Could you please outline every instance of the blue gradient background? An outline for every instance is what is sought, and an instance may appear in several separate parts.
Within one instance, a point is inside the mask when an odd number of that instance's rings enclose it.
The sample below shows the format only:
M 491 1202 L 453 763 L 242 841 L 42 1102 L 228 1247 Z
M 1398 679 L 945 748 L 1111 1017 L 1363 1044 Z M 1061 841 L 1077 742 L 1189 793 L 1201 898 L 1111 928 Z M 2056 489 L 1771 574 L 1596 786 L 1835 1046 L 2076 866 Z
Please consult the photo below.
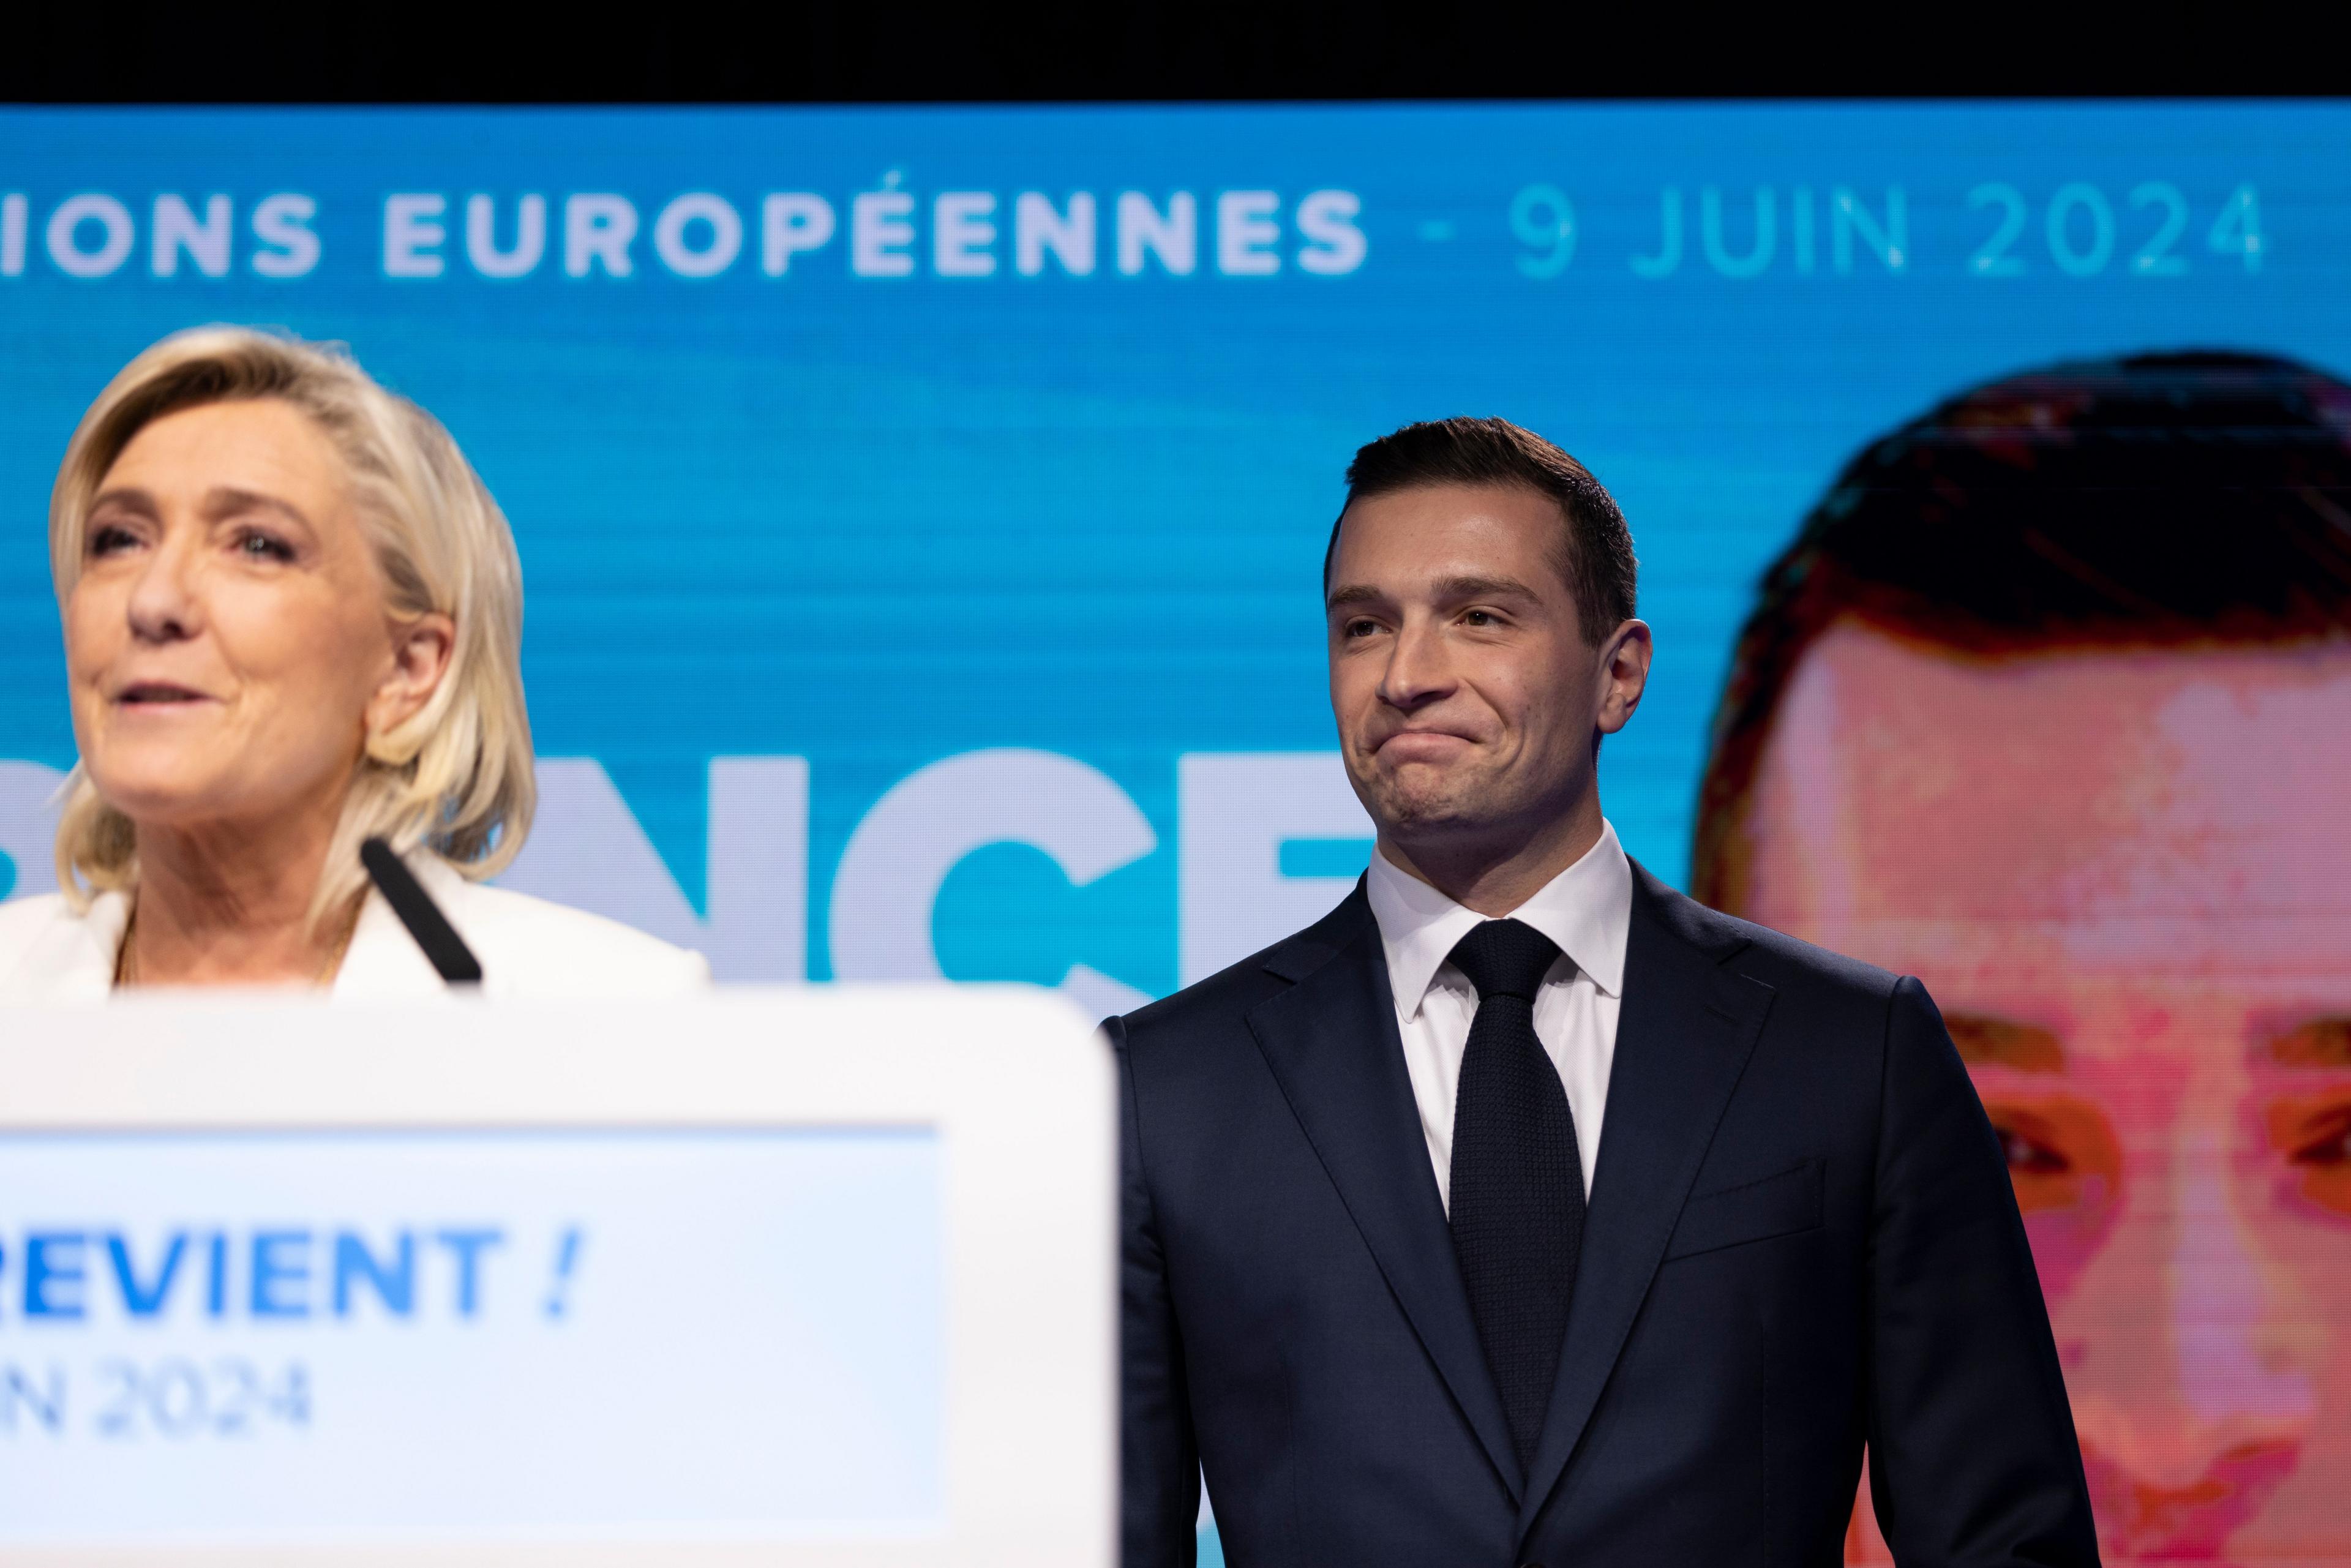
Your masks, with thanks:
M 526 673 L 540 753 L 599 758 L 690 899 L 703 896 L 705 763 L 713 754 L 801 754 L 810 764 L 809 973 L 829 976 L 823 915 L 840 849 L 873 800 L 918 766 L 977 747 L 1032 746 L 1081 758 L 1117 780 L 1159 831 L 1159 851 L 1081 889 L 1021 844 L 983 848 L 950 874 L 935 913 L 936 949 L 950 976 L 1054 980 L 1079 960 L 1154 994 L 1176 984 L 1176 759 L 1182 752 L 1327 749 L 1316 570 L 1352 449 L 1405 420 L 1463 412 L 1507 414 L 1577 452 L 1618 495 L 1635 528 L 1660 656 L 1647 706 L 1604 760 L 1605 806 L 1632 852 L 1669 880 L 1681 877 L 1707 718 L 1751 584 L 1842 461 L 1874 434 L 1973 381 L 2064 358 L 2191 345 L 2261 349 L 2351 365 L 2351 113 L 2327 107 L 1625 107 L 647 111 L 16 111 L 0 115 L 0 188 L 29 198 L 26 266 L 0 282 L 0 501 L 15 522 L 0 547 L 0 756 L 67 766 L 73 755 L 42 538 L 47 491 L 71 424 L 115 367 L 165 331 L 210 319 L 271 323 L 350 343 L 369 369 L 447 422 L 514 519 L 528 581 Z M 1348 276 L 1217 277 L 1211 233 L 1216 192 L 1265 187 L 1294 200 L 1326 187 L 1360 195 L 1368 258 Z M 1097 193 L 1106 230 L 1094 276 L 1013 276 L 1008 207 L 1026 190 Z M 1197 275 L 1119 277 L 1107 228 L 1115 192 L 1198 192 L 1204 233 Z M 237 258 L 226 277 L 151 276 L 146 217 L 157 192 L 235 198 Z M 723 277 L 681 279 L 652 256 L 653 214 L 684 191 L 717 191 L 746 217 L 745 254 Z M 67 277 L 43 251 L 45 216 L 69 193 L 110 192 L 139 219 L 138 247 L 110 277 Z M 643 214 L 633 277 L 568 278 L 556 262 L 564 193 L 622 192 Z M 496 283 L 464 264 L 463 202 L 494 194 L 505 239 L 521 192 L 550 198 L 549 259 L 526 279 Z M 848 268 L 850 200 L 893 176 L 922 204 L 915 277 L 860 278 Z M 931 275 L 928 199 L 956 188 L 999 194 L 997 277 Z M 2051 265 L 2043 219 L 2052 192 L 2072 181 L 2098 187 L 2118 221 L 2113 261 L 2086 278 Z M 272 281 L 248 269 L 253 203 L 283 190 L 313 196 L 323 259 L 306 277 Z M 448 271 L 433 280 L 383 275 L 382 199 L 393 192 L 445 193 Z M 824 193 L 842 231 L 778 279 L 758 269 L 758 200 L 777 190 Z M 1842 184 L 1883 221 L 1888 186 L 1904 190 L 1910 245 L 1899 272 L 1860 246 L 1849 275 L 1831 266 L 1826 193 Z M 1778 260 L 1752 279 L 1724 277 L 1698 256 L 1698 193 L 1720 187 L 1734 250 L 1748 245 L 1757 185 L 1779 204 Z M 1510 204 L 1533 182 L 1571 196 L 1579 230 L 1572 266 L 1552 279 L 1525 276 Z M 2157 223 L 2126 194 L 2147 180 L 2175 183 L 2190 204 L 2179 277 L 2136 277 L 2127 261 Z M 1966 203 L 1985 181 L 2012 183 L 2032 204 L 2014 278 L 1974 277 L 1967 262 L 1997 215 Z M 1691 254 L 1673 277 L 1646 280 L 1627 261 L 1656 249 L 1662 186 L 1685 193 Z M 2258 270 L 2206 245 L 2225 200 L 2252 185 L 2265 242 Z M 1788 203 L 1802 184 L 1821 209 L 1814 271 L 1795 268 Z

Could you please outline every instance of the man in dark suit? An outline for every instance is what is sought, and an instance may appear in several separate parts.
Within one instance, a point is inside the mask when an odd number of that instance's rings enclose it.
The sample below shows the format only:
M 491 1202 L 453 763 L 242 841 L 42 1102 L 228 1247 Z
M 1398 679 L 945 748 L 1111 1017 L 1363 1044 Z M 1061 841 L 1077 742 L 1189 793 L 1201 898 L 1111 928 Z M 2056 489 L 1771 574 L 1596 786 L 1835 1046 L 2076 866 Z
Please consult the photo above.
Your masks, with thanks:
M 2001 1153 L 1933 1005 L 1919 986 L 1702 908 L 1632 865 L 1599 810 L 1596 751 L 1640 702 L 1652 640 L 1634 613 L 1633 544 L 1614 501 L 1565 452 L 1498 419 L 1412 425 L 1359 452 L 1325 565 L 1332 695 L 1347 770 L 1379 833 L 1365 882 L 1321 923 L 1108 1029 L 1123 1062 L 1123 1549 L 1128 1568 L 1191 1563 L 1201 1470 L 1235 1568 L 1693 1568 L 1836 1563 L 1865 1444 L 1885 1535 L 1906 1565 L 2095 1564 L 2095 1537 L 2059 1365 Z

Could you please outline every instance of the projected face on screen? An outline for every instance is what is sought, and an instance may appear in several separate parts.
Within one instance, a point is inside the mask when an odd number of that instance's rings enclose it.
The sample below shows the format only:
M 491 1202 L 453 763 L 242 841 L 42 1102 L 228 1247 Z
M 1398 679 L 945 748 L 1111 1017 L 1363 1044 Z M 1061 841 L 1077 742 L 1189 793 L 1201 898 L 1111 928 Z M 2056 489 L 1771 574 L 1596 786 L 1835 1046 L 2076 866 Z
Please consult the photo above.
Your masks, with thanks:
M 1852 626 L 1822 636 L 1796 669 L 1758 769 L 1748 827 L 1750 917 L 1924 978 L 1941 1005 L 2004 1145 L 2047 1295 L 2108 1552 L 2116 1558 L 2332 1553 L 2343 1528 L 2342 1477 L 2351 1473 L 2351 832 L 2342 782 L 2351 772 L 2351 648 L 2076 653 L 1975 661 Z
M 2107 1561 L 2340 1561 L 2351 1537 L 2341 1478 L 2351 1474 L 2351 384 L 2272 356 L 2194 352 L 2058 366 L 1974 387 L 1871 444 L 1846 466 L 1769 573 L 1735 652 L 1703 788 L 1692 888 L 1719 906 L 1928 982 L 2001 1141 L 2051 1312 Z M 1886 1560 L 1866 1509 L 1849 1538 L 1850 1560 Z

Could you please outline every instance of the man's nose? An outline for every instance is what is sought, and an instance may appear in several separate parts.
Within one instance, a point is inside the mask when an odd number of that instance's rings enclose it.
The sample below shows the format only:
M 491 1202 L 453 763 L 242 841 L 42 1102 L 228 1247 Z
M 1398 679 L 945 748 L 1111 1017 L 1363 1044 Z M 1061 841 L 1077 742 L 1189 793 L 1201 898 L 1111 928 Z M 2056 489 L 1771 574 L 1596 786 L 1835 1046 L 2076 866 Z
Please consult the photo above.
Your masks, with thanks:
M 194 580 L 197 563 L 192 548 L 170 535 L 144 559 L 129 597 L 128 612 L 132 633 L 142 643 L 179 642 L 193 634 L 201 623 L 201 604 Z
M 2158 1168 L 2144 1172 L 2117 1222 L 2057 1316 L 2075 1419 L 2084 1446 L 2144 1489 L 2198 1489 L 2231 1455 L 2299 1444 L 2315 1407 L 2307 1303 L 2297 1303 L 2291 1278 L 2265 1255 L 2231 1192 L 2226 1139 L 2216 1127 L 2187 1131 Z
M 1449 694 L 1456 685 L 1443 655 L 1440 641 L 1434 629 L 1407 622 L 1397 632 L 1383 674 L 1379 695 L 1390 706 L 1409 712 Z

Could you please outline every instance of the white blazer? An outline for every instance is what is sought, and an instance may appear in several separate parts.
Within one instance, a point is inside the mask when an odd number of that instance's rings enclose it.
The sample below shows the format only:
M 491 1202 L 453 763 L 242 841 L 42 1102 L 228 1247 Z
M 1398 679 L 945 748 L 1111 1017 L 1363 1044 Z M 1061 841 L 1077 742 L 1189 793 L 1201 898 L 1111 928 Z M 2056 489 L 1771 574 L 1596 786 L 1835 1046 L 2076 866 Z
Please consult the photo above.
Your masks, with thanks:
M 608 919 L 510 891 L 471 883 L 430 852 L 408 855 L 406 863 L 482 963 L 482 992 L 489 997 L 554 999 L 669 997 L 701 990 L 711 981 L 705 958 Z M 109 893 L 95 899 L 87 914 L 76 915 L 59 894 L 48 894 L 0 903 L 0 1002 L 101 1000 L 110 996 L 130 904 L 124 894 Z M 445 997 L 450 991 L 381 894 L 371 887 L 329 996 L 336 1001 L 380 1001 Z

